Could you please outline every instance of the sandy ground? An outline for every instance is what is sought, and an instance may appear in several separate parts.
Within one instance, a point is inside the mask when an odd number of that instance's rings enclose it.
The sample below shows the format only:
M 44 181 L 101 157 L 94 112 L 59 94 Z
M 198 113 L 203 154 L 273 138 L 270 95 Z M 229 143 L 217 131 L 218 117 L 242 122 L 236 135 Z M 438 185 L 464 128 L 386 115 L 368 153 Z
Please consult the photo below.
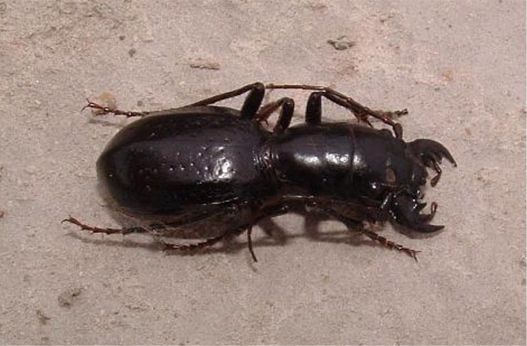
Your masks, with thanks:
M 58 343 L 289 344 L 525 344 L 525 8 L 524 1 L 319 1 L 27 1 L 0 1 L 0 210 L 0 343 L 54 344 Z M 410 115 L 401 119 L 407 139 L 433 138 L 449 147 L 460 165 L 457 169 L 445 164 L 443 178 L 437 188 L 427 190 L 427 199 L 439 201 L 436 223 L 447 225 L 444 231 L 430 238 L 410 238 L 385 225 L 382 235 L 421 251 L 419 264 L 401 254 L 350 237 L 316 237 L 305 218 L 294 214 L 274 219 L 286 235 L 282 245 L 259 229 L 254 233 L 259 263 L 252 263 L 243 237 L 224 248 L 192 256 L 168 256 L 142 238 L 85 234 L 59 221 L 71 214 L 95 225 L 118 226 L 98 193 L 94 162 L 109 139 L 130 119 L 108 117 L 106 122 L 94 122 L 89 112 L 79 113 L 87 97 L 114 96 L 120 108 L 142 110 L 175 107 L 255 81 L 328 84 L 374 108 L 389 109 L 409 108 Z M 296 98 L 300 122 L 307 94 L 303 92 L 271 93 L 271 100 L 286 93 Z M 332 119 L 347 119 L 348 113 L 325 102 L 323 115 Z M 319 232 L 344 232 L 345 227 L 337 222 L 323 222 Z M 226 103 L 238 107 L 240 99 Z M 340 39 L 340 46 L 327 42 Z

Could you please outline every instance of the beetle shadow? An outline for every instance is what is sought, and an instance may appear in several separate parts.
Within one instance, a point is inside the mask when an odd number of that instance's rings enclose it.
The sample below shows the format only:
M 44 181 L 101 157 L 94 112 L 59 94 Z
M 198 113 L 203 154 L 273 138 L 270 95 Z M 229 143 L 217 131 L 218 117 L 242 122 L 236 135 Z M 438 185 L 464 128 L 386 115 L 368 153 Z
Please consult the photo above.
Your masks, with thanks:
M 302 205 L 291 205 L 289 212 L 301 216 L 304 221 L 304 232 L 300 234 L 290 234 L 270 217 L 262 219 L 257 225 L 265 233 L 266 237 L 259 237 L 251 242 L 256 252 L 259 247 L 284 246 L 288 244 L 291 239 L 302 238 L 315 242 L 342 244 L 353 246 L 370 246 L 384 248 L 385 245 L 367 238 L 358 231 L 343 224 L 344 230 L 321 231 L 322 222 L 335 221 L 333 217 L 315 209 L 307 208 Z M 164 245 L 161 241 L 156 241 L 156 237 L 146 230 L 153 220 L 136 215 L 130 215 L 116 205 L 102 186 L 98 183 L 98 191 L 104 202 L 102 206 L 108 211 L 109 215 L 116 223 L 125 227 L 132 227 L 143 226 L 146 232 L 139 234 L 122 235 L 120 239 L 111 238 L 107 236 L 95 237 L 91 234 L 82 235 L 79 231 L 66 234 L 85 243 L 109 246 L 121 246 L 127 248 L 140 248 L 154 252 L 163 251 Z M 217 221 L 208 226 L 206 222 L 198 222 L 192 227 L 185 226 L 174 228 L 172 233 L 156 234 L 165 241 L 172 243 L 177 243 L 172 239 L 178 239 L 184 243 L 194 242 L 218 236 L 224 231 L 216 229 L 219 224 L 231 224 L 244 216 L 237 214 L 233 220 L 222 220 L 219 212 Z M 169 255 L 189 256 L 216 253 L 235 253 L 247 249 L 249 241 L 241 241 L 238 237 L 248 234 L 245 232 L 228 236 L 216 245 L 195 251 L 182 251 L 172 250 L 164 251 Z M 429 234 L 418 233 L 397 225 L 392 225 L 395 230 L 411 238 L 426 238 L 434 236 L 440 232 Z M 377 232 L 383 230 L 380 224 L 368 226 Z
M 290 211 L 304 218 L 304 232 L 300 234 L 290 234 L 270 217 L 262 220 L 257 224 L 266 236 L 258 238 L 252 241 L 253 247 L 257 253 L 258 248 L 268 247 L 285 246 L 292 240 L 298 238 L 307 239 L 314 242 L 319 242 L 339 244 L 346 244 L 352 246 L 363 246 L 384 247 L 384 245 L 364 237 L 359 232 L 352 229 L 324 231 L 320 230 L 322 223 L 334 219 L 322 213 L 299 207 Z M 77 231 L 67 233 L 66 235 L 86 243 L 101 246 L 120 246 L 126 248 L 139 248 L 154 252 L 164 251 L 164 244 L 156 240 L 149 233 L 135 234 L 133 239 L 129 236 L 122 235 L 120 239 L 112 239 L 104 235 L 97 237 L 84 231 L 85 235 Z M 247 249 L 248 245 L 247 241 L 238 240 L 245 232 L 240 235 L 228 236 L 216 246 L 209 247 L 195 251 L 183 251 L 171 250 L 165 251 L 166 255 L 187 256 L 204 255 L 214 253 L 236 254 Z M 186 232 L 180 228 L 175 236 L 163 236 L 163 239 L 172 238 L 183 240 L 202 238 L 215 235 L 204 233 L 204 230 Z M 120 224 L 130 224 L 130 216 L 124 215 L 120 212 L 110 208 L 110 215 Z

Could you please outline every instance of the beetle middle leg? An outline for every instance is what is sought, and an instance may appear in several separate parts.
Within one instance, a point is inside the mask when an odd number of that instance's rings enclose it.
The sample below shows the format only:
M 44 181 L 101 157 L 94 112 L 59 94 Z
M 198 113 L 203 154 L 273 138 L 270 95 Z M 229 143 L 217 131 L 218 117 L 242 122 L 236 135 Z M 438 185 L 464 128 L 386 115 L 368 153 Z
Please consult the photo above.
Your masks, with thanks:
M 251 234 L 252 236 L 252 227 L 265 218 L 282 215 L 288 212 L 288 208 L 287 205 L 278 204 L 280 205 L 272 205 L 253 210 L 250 222 L 244 224 L 240 226 L 225 231 L 219 236 L 207 239 L 201 242 L 190 244 L 173 244 L 162 242 L 165 251 L 173 250 L 177 251 L 192 252 L 212 246 L 221 241 L 229 237 L 236 236 L 247 230 L 247 242 L 250 253 L 254 262 L 258 262 L 257 258 L 254 252 L 253 248 Z
M 271 115 L 276 110 L 281 107 L 281 111 L 277 122 L 273 130 L 273 133 L 280 133 L 289 127 L 294 113 L 294 108 L 295 104 L 293 99 L 286 97 L 277 100 L 269 103 L 260 108 L 255 118 L 259 121 L 263 121 L 267 122 L 267 120 Z

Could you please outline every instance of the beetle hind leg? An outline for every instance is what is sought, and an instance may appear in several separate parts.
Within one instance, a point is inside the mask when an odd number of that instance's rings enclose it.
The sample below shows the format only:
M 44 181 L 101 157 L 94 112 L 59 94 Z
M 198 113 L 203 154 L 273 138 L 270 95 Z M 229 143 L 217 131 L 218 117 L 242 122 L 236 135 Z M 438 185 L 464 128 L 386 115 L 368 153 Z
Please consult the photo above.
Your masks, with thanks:
M 178 244 L 168 243 L 158 239 L 156 240 L 164 246 L 164 251 L 171 251 L 186 252 L 191 253 L 214 245 L 230 237 L 238 235 L 247 229 L 247 226 L 243 226 L 238 228 L 230 230 L 225 231 L 220 235 L 215 237 L 209 238 L 203 241 L 195 243 L 187 244 Z M 251 253 L 255 259 L 254 254 L 251 249 Z M 252 243 L 249 248 L 252 249 Z
M 265 86 L 259 82 L 254 83 L 246 85 L 240 88 L 231 91 L 207 98 L 197 102 L 190 104 L 184 107 L 197 106 L 206 106 L 221 101 L 241 95 L 247 92 L 249 92 L 245 100 L 240 112 L 242 118 L 246 118 L 251 119 L 255 117 L 260 107 L 264 97 L 265 91 Z
M 129 117 L 143 117 L 147 115 L 152 112 L 142 112 L 124 111 L 110 107 L 101 105 L 97 103 L 91 101 L 87 98 L 87 104 L 80 110 L 82 111 L 88 108 L 95 110 L 95 115 L 98 116 L 107 114 L 122 115 Z
M 169 251 L 192 252 L 197 251 L 214 245 L 219 242 L 224 240 L 229 237 L 238 235 L 247 229 L 247 233 L 248 245 L 249 251 L 254 262 L 258 262 L 257 258 L 254 252 L 253 248 L 251 235 L 252 231 L 252 226 L 248 227 L 244 226 L 237 229 L 228 231 L 219 236 L 207 239 L 204 241 L 192 244 L 177 244 L 167 243 L 163 241 L 158 239 L 157 241 L 161 243 L 164 247 L 163 251 Z
M 112 234 L 122 234 L 124 235 L 134 233 L 145 233 L 150 231 L 143 227 L 138 227 L 140 226 L 135 227 L 121 228 L 104 228 L 93 226 L 88 225 L 81 222 L 77 219 L 73 217 L 69 216 L 69 217 L 61 221 L 61 223 L 70 223 L 75 225 L 79 227 L 84 231 L 88 231 L 93 233 Z M 160 225 L 154 223 L 153 228 Z

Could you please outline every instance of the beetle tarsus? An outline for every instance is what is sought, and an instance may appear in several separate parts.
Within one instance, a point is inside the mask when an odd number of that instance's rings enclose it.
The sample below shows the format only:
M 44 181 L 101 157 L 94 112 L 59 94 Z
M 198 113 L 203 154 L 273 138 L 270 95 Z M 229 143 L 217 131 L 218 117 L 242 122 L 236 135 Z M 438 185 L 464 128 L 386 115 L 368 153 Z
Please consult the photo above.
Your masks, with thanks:
M 417 261 L 417 253 L 422 252 L 420 251 L 411 249 L 406 247 L 402 245 L 389 240 L 373 231 L 367 229 L 360 227 L 356 230 L 369 238 L 377 242 L 390 249 L 394 249 L 398 251 L 403 252 L 413 258 Z
M 107 114 L 122 115 L 123 115 L 127 117 L 142 117 L 146 116 L 149 112 L 140 112 L 124 111 L 101 105 L 91 101 L 88 99 L 86 99 L 87 103 L 81 110 L 81 112 L 87 108 L 93 109 L 96 110 L 95 113 L 96 116 L 99 116 Z
M 243 231 L 247 227 L 242 227 L 232 231 L 227 231 L 216 237 L 214 237 L 204 240 L 204 241 L 191 244 L 176 244 L 168 243 L 158 240 L 163 246 L 163 251 L 171 251 L 192 252 L 196 251 L 212 246 L 221 241 L 232 235 L 236 235 Z
M 68 218 L 61 221 L 61 223 L 70 223 L 75 225 L 79 227 L 84 231 L 89 231 L 93 233 L 114 234 L 122 234 L 124 235 L 132 233 L 141 233 L 148 232 L 148 230 L 142 227 L 117 228 L 102 228 L 88 225 L 81 222 L 77 219 L 73 217 L 69 216 Z
M 204 241 L 192 244 L 175 244 L 162 242 L 160 243 L 164 246 L 163 251 L 169 251 L 173 250 L 175 251 L 190 252 L 199 250 L 213 245 L 225 238 L 226 233 L 217 237 L 211 238 Z

